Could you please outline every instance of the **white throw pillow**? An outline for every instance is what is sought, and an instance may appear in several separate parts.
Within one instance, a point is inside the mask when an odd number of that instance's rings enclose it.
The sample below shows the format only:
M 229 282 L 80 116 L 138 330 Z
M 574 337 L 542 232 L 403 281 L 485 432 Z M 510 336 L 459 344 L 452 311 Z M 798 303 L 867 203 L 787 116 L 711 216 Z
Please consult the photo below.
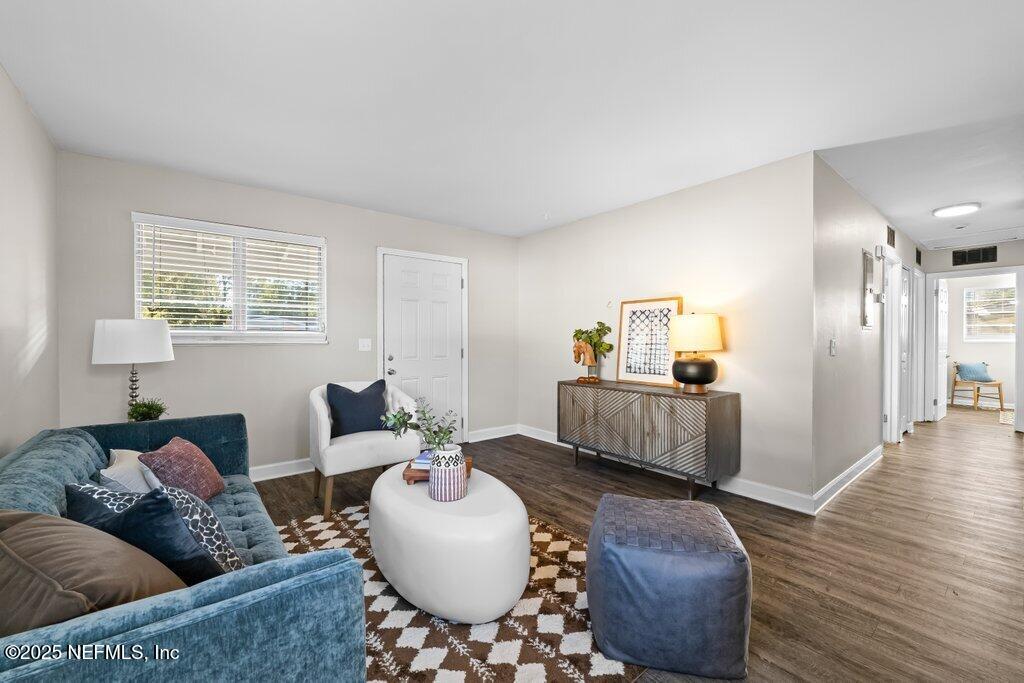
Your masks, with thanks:
M 147 493 L 161 484 L 154 474 L 139 461 L 140 452 L 126 449 L 111 449 L 111 462 L 109 467 L 100 471 L 101 475 L 117 482 L 130 492 Z M 149 477 L 145 476 L 148 471 Z

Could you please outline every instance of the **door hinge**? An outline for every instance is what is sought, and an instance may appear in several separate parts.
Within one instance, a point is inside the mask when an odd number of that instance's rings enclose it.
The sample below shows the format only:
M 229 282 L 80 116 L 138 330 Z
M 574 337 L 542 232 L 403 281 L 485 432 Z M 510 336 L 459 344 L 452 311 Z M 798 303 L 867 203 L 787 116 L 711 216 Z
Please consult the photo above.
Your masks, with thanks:
M 464 358 L 464 349 L 460 349 L 460 358 Z
M 883 423 L 887 423 L 888 421 L 888 416 L 889 415 L 885 414 L 883 416 Z
M 461 283 L 460 287 L 461 289 L 465 289 L 465 278 L 460 278 Z
M 463 429 L 464 427 L 464 418 L 460 418 L 460 424 Z
M 937 406 L 937 398 L 934 398 L 933 401 L 933 406 Z

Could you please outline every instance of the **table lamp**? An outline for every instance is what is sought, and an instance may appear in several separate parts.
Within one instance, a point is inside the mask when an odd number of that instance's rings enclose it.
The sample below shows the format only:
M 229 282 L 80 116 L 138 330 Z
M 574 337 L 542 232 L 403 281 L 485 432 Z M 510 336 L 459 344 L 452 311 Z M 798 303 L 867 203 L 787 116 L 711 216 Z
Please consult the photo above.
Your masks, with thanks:
M 669 350 L 686 353 L 686 357 L 676 359 L 672 366 L 673 377 L 683 385 L 682 389 L 684 393 L 700 394 L 707 393 L 707 385 L 717 380 L 718 366 L 714 360 L 703 356 L 701 352 L 722 350 L 721 328 L 718 315 L 713 313 L 691 313 L 674 316 L 669 322 Z
M 129 406 L 134 405 L 139 397 L 139 375 L 136 369 L 136 364 L 172 361 L 174 357 L 169 328 L 167 321 L 162 319 L 107 319 L 95 321 L 92 364 L 131 364 L 129 378 Z

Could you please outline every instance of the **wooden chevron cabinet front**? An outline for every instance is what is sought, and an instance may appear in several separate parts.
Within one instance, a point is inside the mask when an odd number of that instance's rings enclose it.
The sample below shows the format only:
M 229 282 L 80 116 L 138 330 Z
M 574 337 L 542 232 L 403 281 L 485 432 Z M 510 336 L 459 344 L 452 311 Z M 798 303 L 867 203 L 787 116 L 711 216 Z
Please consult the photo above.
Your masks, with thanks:
M 690 483 L 691 495 L 694 483 L 713 484 L 721 477 L 736 474 L 740 465 L 740 394 L 714 391 L 701 395 L 684 394 L 679 389 L 614 382 L 586 385 L 569 380 L 558 384 L 558 440 L 573 446 L 577 463 L 580 448 L 632 461 L 643 467 L 684 476 Z

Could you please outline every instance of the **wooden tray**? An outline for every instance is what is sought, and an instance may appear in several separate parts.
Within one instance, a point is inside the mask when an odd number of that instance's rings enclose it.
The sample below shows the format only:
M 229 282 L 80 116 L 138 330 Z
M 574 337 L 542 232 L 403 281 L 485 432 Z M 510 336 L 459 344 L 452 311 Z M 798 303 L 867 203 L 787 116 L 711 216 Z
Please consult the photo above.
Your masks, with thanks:
M 412 461 L 408 462 L 406 467 L 403 471 L 402 476 L 408 485 L 418 482 L 429 480 L 429 470 L 415 469 L 411 467 Z M 466 456 L 467 478 L 471 476 L 473 461 L 472 456 Z

